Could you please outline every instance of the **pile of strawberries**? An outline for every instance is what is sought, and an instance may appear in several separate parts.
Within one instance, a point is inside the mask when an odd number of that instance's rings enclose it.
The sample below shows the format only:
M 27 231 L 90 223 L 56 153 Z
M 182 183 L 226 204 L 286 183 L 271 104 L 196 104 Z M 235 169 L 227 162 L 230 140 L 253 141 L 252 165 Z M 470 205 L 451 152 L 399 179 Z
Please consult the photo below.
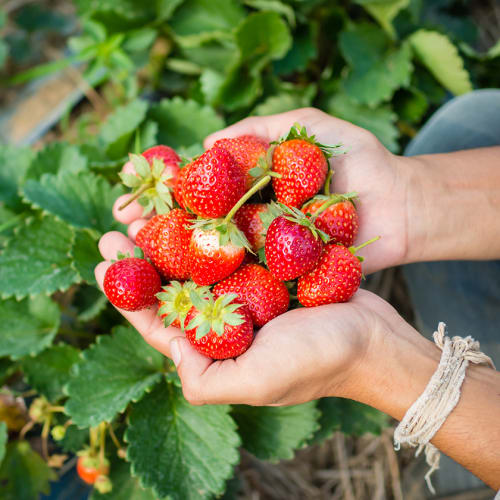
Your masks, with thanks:
M 198 351 L 214 359 L 232 358 L 244 353 L 253 340 L 255 327 L 261 327 L 291 307 L 310 307 L 349 300 L 359 287 L 362 276 L 360 260 L 352 246 L 358 230 L 358 217 L 355 206 L 356 193 L 329 194 L 332 172 L 328 159 L 340 146 L 326 146 L 316 143 L 314 136 L 308 137 L 305 128 L 295 124 L 286 137 L 271 145 L 257 137 L 248 135 L 218 140 L 213 147 L 183 167 L 179 156 L 169 146 L 157 146 L 131 158 L 136 174 L 121 173 L 123 183 L 134 190 L 130 200 L 138 199 L 146 213 L 157 212 L 137 234 L 136 244 L 144 254 L 122 258 L 111 265 L 105 274 L 104 291 L 114 306 L 133 312 L 159 303 L 158 313 L 167 325 L 180 328 Z

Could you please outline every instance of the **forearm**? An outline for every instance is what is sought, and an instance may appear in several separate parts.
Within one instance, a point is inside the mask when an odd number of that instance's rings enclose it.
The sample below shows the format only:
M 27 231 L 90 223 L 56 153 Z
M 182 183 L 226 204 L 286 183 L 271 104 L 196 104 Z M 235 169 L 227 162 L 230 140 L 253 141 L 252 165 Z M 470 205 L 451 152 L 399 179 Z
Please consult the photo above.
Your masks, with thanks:
M 423 392 L 439 363 L 441 352 L 434 344 L 423 337 L 402 320 L 396 331 L 381 330 L 374 335 L 374 340 L 367 353 L 366 357 L 360 365 L 356 383 L 350 388 L 347 396 L 375 407 L 401 421 L 408 409 Z M 461 464 L 495 489 L 500 489 L 500 373 L 483 366 L 469 365 L 458 404 L 448 417 L 431 442 L 443 452 Z
M 423 261 L 450 260 L 484 260 L 500 258 L 500 147 L 492 147 L 441 154 L 399 158 L 399 164 L 407 179 L 408 188 L 407 197 L 407 246 L 408 250 L 405 263 Z

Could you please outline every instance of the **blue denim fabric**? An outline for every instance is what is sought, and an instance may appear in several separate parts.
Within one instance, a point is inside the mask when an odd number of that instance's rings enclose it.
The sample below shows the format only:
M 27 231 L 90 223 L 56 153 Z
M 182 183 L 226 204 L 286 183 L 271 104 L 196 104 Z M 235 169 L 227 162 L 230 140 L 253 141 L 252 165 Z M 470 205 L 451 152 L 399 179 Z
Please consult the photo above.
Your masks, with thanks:
M 429 337 L 436 328 L 439 321 L 445 322 L 451 335 L 470 335 L 481 342 L 481 350 L 493 358 L 496 366 L 500 368 L 500 261 L 447 261 L 413 264 L 403 267 L 420 331 Z M 448 152 L 473 148 L 500 145 L 500 90 L 485 90 L 476 91 L 453 99 L 440 108 L 430 119 L 408 146 L 405 152 L 407 156 Z M 435 476 L 434 483 L 438 492 L 442 494 L 481 485 L 480 481 L 446 457 L 442 457 L 441 469 Z M 500 237 L 500 220 L 497 226 L 490 229 Z M 475 169 L 472 163 L 469 168 Z M 500 169 L 500 154 L 498 164 Z

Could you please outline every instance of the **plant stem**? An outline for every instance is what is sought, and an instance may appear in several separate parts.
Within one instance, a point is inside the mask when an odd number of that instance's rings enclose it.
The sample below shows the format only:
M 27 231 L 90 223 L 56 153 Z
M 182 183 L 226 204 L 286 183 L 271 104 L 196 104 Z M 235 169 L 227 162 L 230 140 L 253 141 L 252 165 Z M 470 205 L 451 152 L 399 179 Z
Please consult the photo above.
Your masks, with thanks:
M 377 236 L 367 241 L 356 247 L 352 246 L 349 250 L 353 253 L 354 253 L 372 243 L 380 239 L 381 237 L 382 236 Z
M 311 216 L 310 221 L 314 222 L 320 214 L 324 212 L 326 209 L 332 205 L 341 201 L 341 197 L 337 195 L 333 195 L 330 199 L 325 201 L 315 213 Z
M 108 424 L 108 428 L 110 436 L 114 444 L 118 450 L 121 449 L 121 446 L 112 428 L 111 424 Z
M 106 427 L 106 423 L 102 421 L 99 425 L 100 437 L 100 444 L 99 457 L 100 465 L 103 465 L 105 458 L 105 445 Z
M 141 196 L 146 190 L 150 189 L 154 185 L 151 183 L 144 183 L 139 189 L 136 193 L 135 193 L 117 209 L 121 210 L 125 208 L 131 203 Z
M 229 212 L 224 219 L 223 224 L 228 224 L 232 218 L 242 205 L 254 194 L 260 190 L 270 182 L 272 176 L 267 175 L 250 188 L 238 201 Z
M 333 175 L 333 171 L 331 167 L 330 168 L 329 166 L 327 175 L 324 186 L 324 194 L 327 196 L 331 195 L 330 194 L 330 190 L 331 180 Z

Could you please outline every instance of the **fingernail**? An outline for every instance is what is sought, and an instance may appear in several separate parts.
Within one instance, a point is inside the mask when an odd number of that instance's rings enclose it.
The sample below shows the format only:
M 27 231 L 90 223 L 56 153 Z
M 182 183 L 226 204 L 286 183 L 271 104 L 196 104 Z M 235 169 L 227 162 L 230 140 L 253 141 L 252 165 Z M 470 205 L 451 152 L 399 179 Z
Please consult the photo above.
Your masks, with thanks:
M 179 346 L 179 343 L 177 339 L 175 339 L 170 342 L 170 344 L 171 358 L 177 368 L 181 360 L 181 354 Z

